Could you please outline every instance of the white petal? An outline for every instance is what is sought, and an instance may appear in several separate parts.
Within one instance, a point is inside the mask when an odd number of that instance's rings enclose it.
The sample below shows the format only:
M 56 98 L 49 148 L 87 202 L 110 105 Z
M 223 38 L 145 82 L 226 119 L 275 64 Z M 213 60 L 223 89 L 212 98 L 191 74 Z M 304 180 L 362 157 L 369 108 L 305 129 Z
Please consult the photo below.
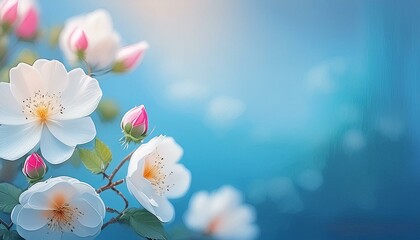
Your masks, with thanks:
M 153 199 L 157 202 L 158 206 L 159 207 L 154 207 L 155 215 L 160 221 L 164 222 L 168 222 L 172 220 L 174 216 L 175 213 L 173 205 L 164 197 L 157 197 Z
M 17 225 L 16 230 L 18 231 L 19 235 L 25 239 L 38 240 L 56 240 L 61 238 L 62 233 L 59 231 L 51 231 L 47 225 L 41 228 L 34 231 L 29 231 Z
M 88 227 L 84 225 L 77 221 L 72 225 L 74 226 L 74 230 L 73 233 L 69 234 L 71 233 L 68 234 L 69 238 L 67 238 L 72 240 L 75 239 L 79 239 L 76 237 L 80 237 L 80 239 L 87 239 L 88 237 L 92 237 L 97 235 L 101 230 L 102 224 L 100 224 L 94 227 Z M 64 236 L 63 239 L 66 239 Z
M 54 200 L 55 198 L 64 199 L 68 201 L 75 195 L 77 195 L 76 189 L 68 182 L 58 181 L 50 183 L 44 187 L 39 189 L 30 196 L 27 203 L 28 206 L 34 209 L 41 210 L 51 210 L 55 208 Z
M 47 122 L 47 126 L 50 132 L 59 140 L 63 143 L 69 146 L 75 146 L 79 144 L 83 144 L 89 142 L 94 139 L 96 135 L 96 131 L 94 123 L 90 117 L 86 117 L 82 118 L 69 120 L 55 121 Z
M 100 70 L 104 69 L 109 68 L 114 61 L 119 47 L 119 37 L 117 33 L 114 32 L 92 44 L 89 41 L 89 45 L 86 51 L 86 62 L 95 70 Z M 88 37 L 89 39 L 89 34 Z
M 140 146 L 133 154 L 130 160 L 130 162 L 128 168 L 128 172 L 127 176 L 132 176 L 135 172 L 139 171 L 141 172 L 143 171 L 144 159 L 148 154 L 152 153 L 165 137 L 161 135 L 162 136 L 155 137 L 152 139 L 147 143 L 140 145 Z
M 42 78 L 45 82 L 48 93 L 56 93 L 63 92 L 66 87 L 67 87 L 68 83 L 68 75 L 66 70 L 64 66 L 61 62 L 55 60 L 49 61 L 44 59 L 40 59 L 35 62 L 33 66 L 40 72 Z
M 82 69 L 75 69 L 69 73 L 69 83 L 67 89 L 63 92 L 61 100 L 62 105 L 65 109 L 62 114 L 57 114 L 53 116 L 54 120 L 66 120 L 84 117 L 92 113 L 96 108 L 102 96 L 102 92 L 96 79 L 94 79 L 84 74 Z
M 36 146 L 36 144 L 40 141 L 42 128 L 41 125 L 36 124 L 32 123 L 21 125 L 0 125 L 0 158 L 8 160 L 15 160 L 23 156 Z
M 78 221 L 84 226 L 91 228 L 95 228 L 100 225 L 102 225 L 102 218 L 94 208 L 86 200 L 82 199 L 77 199 L 71 203 L 73 207 L 77 207 L 78 209 L 82 214 L 83 215 L 79 216 Z M 77 229 L 74 230 L 77 231 Z
M 11 219 L 14 224 L 18 223 L 17 222 L 17 219 L 20 212 L 23 207 L 21 207 L 23 206 L 19 204 L 17 205 L 13 208 L 13 209 L 11 213 Z
M 38 91 L 45 92 L 46 88 L 46 85 L 39 72 L 33 67 L 27 64 L 23 63 L 19 63 L 17 67 L 10 69 L 10 80 L 11 92 L 18 102 L 22 101 L 29 97 L 33 97 L 34 93 Z
M 206 230 L 214 214 L 210 212 L 208 207 L 210 198 L 208 193 L 204 191 L 200 191 L 193 195 L 190 201 L 188 210 L 184 217 L 185 224 L 191 229 L 198 231 L 202 231 Z
M 100 215 L 102 219 L 104 218 L 106 213 L 104 204 L 100 197 L 98 195 L 94 195 L 90 193 L 85 192 L 79 196 L 81 199 L 85 199 L 95 210 Z
M 186 193 L 190 186 L 191 180 L 191 175 L 190 171 L 180 164 L 174 164 L 170 169 L 172 174 L 168 174 L 167 181 L 168 185 L 170 185 L 169 191 L 166 192 L 166 196 L 169 198 L 177 198 L 181 197 Z
M 165 163 L 175 163 L 179 161 L 183 153 L 183 150 L 180 145 L 178 145 L 172 137 L 165 137 L 159 145 L 158 144 L 157 150 L 160 155 L 161 156 L 165 159 Z
M 47 161 L 53 164 L 58 164 L 62 163 L 70 158 L 74 152 L 75 146 L 70 146 L 66 145 L 53 136 L 47 128 L 44 128 L 42 132 L 41 144 L 40 147 L 42 155 L 45 159 Z
M 47 224 L 47 219 L 45 216 L 44 211 L 37 210 L 29 208 L 25 208 L 25 205 L 21 210 L 17 218 L 17 224 L 26 230 L 33 231 L 41 228 Z
M 127 187 L 129 191 L 137 200 L 144 208 L 153 214 L 154 214 L 154 210 L 152 205 L 148 197 L 141 191 L 137 188 L 131 180 L 131 178 L 127 177 L 126 179 Z
M 24 124 L 29 122 L 29 120 L 25 118 L 27 117 L 21 112 L 22 108 L 22 105 L 18 103 L 12 94 L 10 88 L 10 84 L 6 83 L 0 83 L 0 124 L 15 125 L 19 125 Z

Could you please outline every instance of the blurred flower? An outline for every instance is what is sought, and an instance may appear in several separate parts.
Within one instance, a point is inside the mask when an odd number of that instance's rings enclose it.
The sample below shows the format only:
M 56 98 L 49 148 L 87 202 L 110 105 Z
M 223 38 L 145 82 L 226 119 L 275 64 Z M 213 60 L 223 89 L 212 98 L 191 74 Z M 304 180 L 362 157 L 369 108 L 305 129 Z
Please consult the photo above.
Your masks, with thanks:
M 15 28 L 15 32 L 18 37 L 25 40 L 31 40 L 36 37 L 37 32 L 38 30 L 39 14 L 34 1 L 30 0 L 19 0 L 18 7 L 18 17 Z
M 118 115 L 120 111 L 119 105 L 118 104 L 115 100 L 111 99 L 102 99 L 99 104 L 97 109 L 97 113 L 98 113 L 102 121 L 107 122 L 113 121 Z
M 121 124 L 121 128 L 125 136 L 123 137 L 125 138 L 124 142 L 127 144 L 131 142 L 139 143 L 145 138 L 147 133 L 148 127 L 148 118 L 147 113 L 145 107 L 142 105 L 129 110 L 122 119 Z
M 113 23 L 110 15 L 106 10 L 100 9 L 87 14 L 73 17 L 67 20 L 63 29 L 60 35 L 60 47 L 68 61 L 72 64 L 76 64 L 80 59 L 80 53 L 78 56 L 78 51 L 69 45 L 69 40 L 74 31 L 79 28 L 85 33 L 88 44 L 84 52 L 84 61 L 94 70 L 112 70 L 115 72 L 125 72 L 133 69 L 141 60 L 148 46 L 146 42 L 140 42 L 120 49 L 120 36 L 113 28 Z
M 0 22 L 3 26 L 3 28 L 7 28 L 11 26 L 15 21 L 17 19 L 18 1 L 16 0 L 5 0 L 0 3 Z
M 80 29 L 84 32 L 89 43 L 85 51 L 85 61 L 94 69 L 104 69 L 108 67 L 113 63 L 119 46 L 120 38 L 117 32 L 114 31 L 111 17 L 107 11 L 100 9 L 87 14 L 73 17 L 67 20 L 63 29 L 60 35 L 60 47 L 68 61 L 73 64 L 77 63 L 79 60 L 77 53 L 69 44 L 69 40 L 75 29 Z
M 11 216 L 13 223 L 17 225 L 17 231 L 24 239 L 92 239 L 98 235 L 101 229 L 105 215 L 105 205 L 93 187 L 86 183 L 81 182 L 76 179 L 62 176 L 62 177 L 51 178 L 46 181 L 37 183 L 21 194 L 19 198 L 19 204 L 13 210 Z
M 45 176 L 47 169 L 47 167 L 44 161 L 41 156 L 40 157 L 37 153 L 33 153 L 29 156 L 28 156 L 24 164 L 22 171 L 29 181 L 36 181 L 41 179 Z
M 149 46 L 148 46 L 147 42 L 143 41 L 142 42 L 121 48 L 117 53 L 116 60 L 112 69 L 114 73 L 115 72 L 124 72 L 132 70 L 140 63 L 145 53 Z
M 43 59 L 36 61 L 32 66 L 22 63 L 10 70 L 10 83 L 0 83 L 0 157 L 9 160 L 16 160 L 39 145 L 44 159 L 53 164 L 59 164 L 70 158 L 74 151 L 76 145 L 89 142 L 95 137 L 96 131 L 93 121 L 88 115 L 95 110 L 101 98 L 102 93 L 97 81 L 84 73 L 82 69 L 77 69 L 67 72 L 63 64 L 55 60 L 51 61 Z
M 131 158 L 126 179 L 128 189 L 146 210 L 150 212 L 163 222 L 168 222 L 174 217 L 174 208 L 167 198 L 178 198 L 183 196 L 189 188 L 191 180 L 191 176 L 190 171 L 186 169 L 183 165 L 177 163 L 180 159 L 183 153 L 182 148 L 170 137 L 166 137 L 161 135 L 152 139 L 147 143 L 140 146 L 134 153 Z
M 251 206 L 242 204 L 242 197 L 239 191 L 230 186 L 224 186 L 215 192 L 211 193 L 203 191 L 194 194 L 189 203 L 189 208 L 184 217 L 186 225 L 191 229 L 213 237 L 219 239 L 255 239 L 258 234 L 258 228 L 254 223 L 256 217 L 254 209 Z
M 80 57 L 78 58 L 84 58 L 84 52 L 87 48 L 88 47 L 88 43 L 86 35 L 82 29 L 78 27 L 76 27 L 70 35 L 69 40 L 69 45 L 72 50 Z

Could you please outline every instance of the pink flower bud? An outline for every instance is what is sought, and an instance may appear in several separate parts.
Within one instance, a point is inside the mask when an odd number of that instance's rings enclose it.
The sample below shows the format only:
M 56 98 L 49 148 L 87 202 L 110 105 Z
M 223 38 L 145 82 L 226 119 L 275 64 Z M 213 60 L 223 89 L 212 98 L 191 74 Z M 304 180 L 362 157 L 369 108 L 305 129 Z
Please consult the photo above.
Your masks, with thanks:
M 70 35 L 68 40 L 69 42 L 70 49 L 71 49 L 76 52 L 83 52 L 87 49 L 88 45 L 88 41 L 87 37 L 85 33 L 80 27 L 76 27 Z
M 19 15 L 19 20 L 17 24 L 16 29 L 15 31 L 17 36 L 22 39 L 29 40 L 35 37 L 37 33 L 38 28 L 38 24 L 39 18 L 37 9 L 33 6 L 28 6 L 28 10 L 27 8 L 20 17 Z
M 142 141 L 146 136 L 148 128 L 148 118 L 147 113 L 145 107 L 142 105 L 129 110 L 122 119 L 121 124 L 121 128 L 125 136 L 125 142 L 128 143 L 132 141 L 137 143 Z
M 22 170 L 25 176 L 30 180 L 38 180 L 45 176 L 47 168 L 45 163 L 41 156 L 40 157 L 37 153 L 33 153 L 29 156 L 28 156 L 25 162 Z
M 124 72 L 132 70 L 140 63 L 145 53 L 149 46 L 147 42 L 143 41 L 136 44 L 130 45 L 120 49 L 117 53 L 116 61 L 115 62 L 113 67 L 113 71 L 116 72 Z
M 16 0 L 4 0 L 0 6 L 0 22 L 10 25 L 12 25 L 15 21 L 17 18 L 18 5 L 18 1 Z

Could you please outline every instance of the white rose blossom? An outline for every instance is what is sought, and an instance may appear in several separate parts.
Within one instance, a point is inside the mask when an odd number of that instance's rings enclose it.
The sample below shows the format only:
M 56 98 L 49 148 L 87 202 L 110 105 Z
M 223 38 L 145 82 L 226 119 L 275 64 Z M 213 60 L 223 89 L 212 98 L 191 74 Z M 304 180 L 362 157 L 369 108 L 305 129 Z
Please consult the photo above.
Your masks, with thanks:
M 19 204 L 13 210 L 11 216 L 13 223 L 16 224 L 19 235 L 26 239 L 36 240 L 53 239 L 93 239 L 100 233 L 105 215 L 105 205 L 93 187 L 86 183 L 81 182 L 73 178 L 63 176 L 46 180 L 46 181 L 37 183 L 21 194 L 19 198 Z
M 76 145 L 90 142 L 96 136 L 96 130 L 93 121 L 89 116 L 96 108 L 102 96 L 102 92 L 97 81 L 87 75 L 80 68 L 67 72 L 63 64 L 54 60 L 50 61 L 43 59 L 39 59 L 31 66 L 22 62 L 10 70 L 10 83 L 0 83 L 0 158 L 8 160 L 16 160 L 39 146 L 43 157 L 52 164 L 59 164 L 70 158 L 74 151 Z
M 161 135 L 152 139 L 147 143 L 140 146 L 133 154 L 129 163 L 128 172 L 126 179 L 128 189 L 140 203 L 144 208 L 156 216 L 160 221 L 167 222 L 173 219 L 174 213 L 174 208 L 167 198 L 178 198 L 183 196 L 189 188 L 191 180 L 191 173 L 184 166 L 178 163 L 183 153 L 182 148 L 170 137 L 166 137 Z
M 203 191 L 195 193 L 189 202 L 189 208 L 184 217 L 184 220 L 188 228 L 206 235 L 211 236 L 217 239 L 236 239 L 240 240 L 251 239 L 255 239 L 258 234 L 258 228 L 254 223 L 256 217 L 253 207 L 243 204 L 240 192 L 231 186 L 225 186 L 212 193 L 210 193 Z
M 74 51 L 69 41 L 73 32 L 77 29 L 83 30 L 88 42 L 88 45 L 85 51 L 85 61 L 94 69 L 104 69 L 110 66 L 114 61 L 120 44 L 120 37 L 118 33 L 114 31 L 111 17 L 107 11 L 102 9 L 100 9 L 84 15 L 75 16 L 67 20 L 63 29 L 60 35 L 59 43 L 60 47 L 68 61 L 72 64 L 75 64 L 78 60 L 77 52 Z

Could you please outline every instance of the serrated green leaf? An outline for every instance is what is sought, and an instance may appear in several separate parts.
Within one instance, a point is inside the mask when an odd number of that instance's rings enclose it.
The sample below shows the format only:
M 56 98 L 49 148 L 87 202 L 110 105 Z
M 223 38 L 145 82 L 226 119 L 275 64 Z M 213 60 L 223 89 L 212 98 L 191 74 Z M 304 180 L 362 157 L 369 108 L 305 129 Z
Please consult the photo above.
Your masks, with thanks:
M 103 142 L 97 138 L 96 137 L 95 144 L 95 151 L 102 161 L 105 168 L 106 169 L 112 159 L 112 153 L 109 147 Z
M 79 149 L 79 155 L 82 162 L 88 170 L 90 170 L 92 173 L 97 174 L 102 173 L 105 168 L 103 163 L 99 156 L 97 155 L 95 151 L 93 151 L 85 149 Z
M 143 237 L 153 239 L 165 240 L 167 239 L 164 228 L 161 222 L 152 214 L 146 210 L 142 209 L 130 208 L 123 212 L 125 213 L 121 216 L 120 220 L 122 223 L 126 223 L 130 225 L 136 232 L 138 234 Z
M 11 213 L 12 209 L 18 204 L 19 204 L 19 197 L 22 192 L 22 190 L 8 183 L 0 183 L 0 200 L 1 198 L 0 205 L 0 210 L 6 213 Z

